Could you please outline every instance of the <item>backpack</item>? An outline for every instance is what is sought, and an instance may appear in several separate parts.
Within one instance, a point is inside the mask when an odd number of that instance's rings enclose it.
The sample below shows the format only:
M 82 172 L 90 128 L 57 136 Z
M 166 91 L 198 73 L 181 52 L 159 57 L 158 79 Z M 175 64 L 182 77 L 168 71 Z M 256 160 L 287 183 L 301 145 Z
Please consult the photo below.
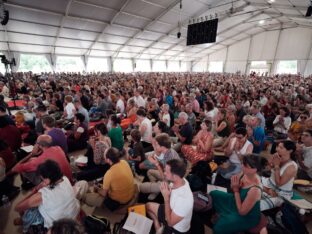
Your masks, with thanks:
M 114 225 L 112 234 L 131 234 L 133 233 L 127 230 L 123 229 L 124 224 L 125 224 L 128 217 L 128 212 L 123 219 L 119 222 Z
M 284 203 L 281 210 L 282 212 L 282 217 L 281 217 L 283 225 L 293 234 L 297 234 L 298 233 L 303 234 L 307 234 L 309 233 L 304 223 L 301 221 L 300 216 L 295 207 L 287 203 Z
M 211 177 L 212 173 L 211 168 L 208 162 L 206 161 L 199 161 L 192 169 L 191 173 L 186 177 L 190 185 L 191 190 L 194 191 L 205 191 L 206 189 L 207 184 L 211 182 Z
M 109 220 L 106 219 L 106 218 L 94 215 L 89 215 L 84 218 L 84 222 L 85 230 L 87 234 L 111 234 L 111 229 Z

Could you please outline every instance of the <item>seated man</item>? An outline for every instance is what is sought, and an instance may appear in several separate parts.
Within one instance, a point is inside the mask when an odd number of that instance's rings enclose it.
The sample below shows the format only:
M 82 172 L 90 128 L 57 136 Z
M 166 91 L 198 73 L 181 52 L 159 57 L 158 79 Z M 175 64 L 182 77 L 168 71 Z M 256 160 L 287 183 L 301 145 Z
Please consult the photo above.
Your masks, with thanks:
M 50 116 L 47 116 L 42 119 L 42 123 L 47 135 L 49 135 L 52 139 L 52 145 L 55 146 L 60 146 L 65 153 L 66 155 L 68 152 L 67 140 L 64 133 L 60 128 L 56 128 L 55 125 L 55 120 L 54 118 Z
M 150 169 L 147 171 L 147 175 L 150 181 L 139 185 L 141 193 L 151 193 L 148 199 L 153 201 L 157 196 L 160 191 L 159 187 L 160 183 L 159 181 L 163 181 L 164 177 L 164 173 L 163 171 L 167 162 L 172 159 L 180 159 L 178 153 L 173 149 L 171 149 L 171 140 L 168 134 L 162 133 L 156 137 L 153 145 L 154 149 L 155 155 L 148 158 L 148 163 L 144 161 L 145 165 L 147 164 L 152 164 L 157 169 Z
M 264 147 L 265 135 L 265 130 L 262 126 L 261 128 L 261 119 L 256 117 L 253 117 L 251 120 L 252 132 L 249 137 L 249 141 L 253 144 L 253 153 L 260 154 Z
M 35 185 L 38 185 L 41 181 L 40 177 L 38 176 L 36 172 L 39 165 L 48 159 L 56 161 L 61 169 L 62 173 L 72 182 L 72 170 L 63 150 L 58 146 L 52 146 L 52 138 L 48 135 L 42 135 L 37 138 L 36 146 L 35 144 L 33 151 L 26 157 L 18 163 L 13 167 L 10 173 L 22 173 L 23 176 Z M 37 155 L 37 157 L 33 157 Z
M 19 130 L 15 125 L 11 125 L 9 121 L 4 117 L 6 116 L 0 116 L 0 139 L 2 140 L 9 145 L 12 151 L 16 151 L 21 145 L 22 140 L 20 131 Z
M 167 162 L 165 168 L 165 177 L 166 181 L 161 183 L 160 188 L 162 194 L 164 199 L 164 204 L 150 203 L 152 202 L 146 204 L 147 212 L 149 216 L 153 219 L 155 228 L 158 233 L 187 233 L 190 229 L 190 225 L 192 216 L 194 199 L 193 200 L 193 195 L 188 182 L 183 178 L 186 172 L 186 166 L 184 162 L 178 159 L 174 159 Z
M 110 169 L 105 173 L 103 180 L 103 188 L 94 187 L 94 193 L 88 193 L 86 196 L 86 203 L 91 206 L 95 206 L 100 207 L 104 204 L 105 207 L 112 211 L 116 210 L 120 205 L 127 204 L 134 196 L 134 179 L 131 168 L 127 162 L 123 160 L 120 160 L 120 153 L 118 149 L 114 148 L 111 148 L 107 150 L 105 157 L 105 161 L 110 165 Z
M 301 136 L 301 140 L 303 144 L 304 145 L 300 147 L 298 144 L 296 156 L 298 164 L 299 164 L 299 168 L 297 176 L 300 179 L 312 180 L 312 130 L 310 129 L 306 129 Z
M 188 120 L 188 114 L 184 112 L 180 112 L 178 118 L 179 126 L 175 125 L 172 128 L 172 129 L 176 136 L 179 140 L 179 144 L 178 142 L 174 147 L 174 149 L 179 153 L 183 144 L 188 144 L 188 145 L 192 143 L 193 135 L 193 129 L 189 121 Z

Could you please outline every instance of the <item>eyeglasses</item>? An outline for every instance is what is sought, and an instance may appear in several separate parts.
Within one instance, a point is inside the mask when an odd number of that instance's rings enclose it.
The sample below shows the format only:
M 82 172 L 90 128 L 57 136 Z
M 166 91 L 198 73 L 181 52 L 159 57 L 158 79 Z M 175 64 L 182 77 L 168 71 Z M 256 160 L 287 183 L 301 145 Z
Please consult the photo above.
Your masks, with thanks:
M 300 119 L 307 119 L 309 117 L 305 116 L 300 116 Z

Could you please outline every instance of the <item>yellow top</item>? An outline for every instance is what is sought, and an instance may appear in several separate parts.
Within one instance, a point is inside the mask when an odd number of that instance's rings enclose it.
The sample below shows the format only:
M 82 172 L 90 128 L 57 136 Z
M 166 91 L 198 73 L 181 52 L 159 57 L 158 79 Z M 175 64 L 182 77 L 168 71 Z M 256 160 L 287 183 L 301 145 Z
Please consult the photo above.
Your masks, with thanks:
M 103 181 L 103 189 L 107 189 L 108 191 L 108 196 L 112 199 L 119 202 L 119 203 L 124 204 L 128 202 L 133 198 L 134 194 L 134 181 L 133 174 L 129 165 L 125 160 L 120 160 L 120 162 L 113 165 L 111 167 L 106 173 L 104 176 Z

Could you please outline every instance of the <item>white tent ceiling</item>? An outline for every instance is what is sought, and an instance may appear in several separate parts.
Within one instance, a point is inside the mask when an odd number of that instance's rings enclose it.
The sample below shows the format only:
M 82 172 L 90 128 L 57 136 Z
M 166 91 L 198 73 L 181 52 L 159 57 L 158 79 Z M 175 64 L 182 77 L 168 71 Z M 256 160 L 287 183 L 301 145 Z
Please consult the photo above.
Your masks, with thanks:
M 0 29 L 0 50 L 12 52 L 23 52 L 45 54 L 54 54 L 122 58 L 174 60 L 190 61 L 197 60 L 225 47 L 236 43 L 248 37 L 265 31 L 283 28 L 300 27 L 307 27 L 312 28 L 312 19 L 304 17 L 309 4 L 308 0 L 207 0 L 182 0 L 183 7 L 180 13 L 180 0 L 55 0 L 51 1 L 33 0 L 7 0 L 4 7 L 10 11 L 10 19 L 8 24 Z M 190 19 L 213 15 L 217 13 L 219 18 L 218 34 L 216 43 L 186 47 L 187 26 Z M 181 37 L 179 40 L 176 35 L 179 30 L 178 22 L 180 17 L 182 21 Z M 259 20 L 265 20 L 263 24 L 259 24 Z M 234 12 L 229 11 L 233 4 Z

